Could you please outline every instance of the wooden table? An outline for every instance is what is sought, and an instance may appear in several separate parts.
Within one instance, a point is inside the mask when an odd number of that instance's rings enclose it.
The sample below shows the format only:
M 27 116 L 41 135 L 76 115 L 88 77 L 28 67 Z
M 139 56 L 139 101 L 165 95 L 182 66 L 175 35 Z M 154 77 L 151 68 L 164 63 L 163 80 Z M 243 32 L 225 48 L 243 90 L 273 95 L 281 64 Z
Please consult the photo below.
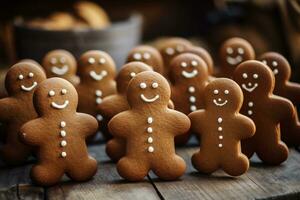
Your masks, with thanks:
M 128 199 L 132 200 L 137 199 L 178 199 L 182 200 L 189 199 L 237 199 L 241 200 L 246 199 L 300 199 L 300 153 L 292 148 L 288 161 L 280 166 L 274 167 L 268 167 L 261 164 L 256 158 L 252 159 L 251 167 L 247 174 L 237 178 L 230 177 L 221 171 L 218 171 L 210 176 L 197 173 L 193 168 L 190 161 L 191 155 L 198 149 L 196 145 L 177 149 L 177 153 L 186 160 L 188 167 L 186 174 L 180 180 L 172 182 L 166 182 L 158 180 L 152 172 L 143 182 L 137 183 L 129 183 L 125 181 L 117 174 L 115 166 L 105 154 L 104 148 L 103 144 L 89 146 L 90 153 L 99 160 L 99 169 L 95 177 L 88 182 L 80 183 L 74 183 L 65 178 L 62 183 L 56 186 L 47 188 L 32 185 L 29 176 L 29 171 L 32 164 L 28 163 L 27 165 L 13 168 L 8 168 L 2 167 L 0 170 L 0 199 L 82 199 L 92 200 L 95 199 Z

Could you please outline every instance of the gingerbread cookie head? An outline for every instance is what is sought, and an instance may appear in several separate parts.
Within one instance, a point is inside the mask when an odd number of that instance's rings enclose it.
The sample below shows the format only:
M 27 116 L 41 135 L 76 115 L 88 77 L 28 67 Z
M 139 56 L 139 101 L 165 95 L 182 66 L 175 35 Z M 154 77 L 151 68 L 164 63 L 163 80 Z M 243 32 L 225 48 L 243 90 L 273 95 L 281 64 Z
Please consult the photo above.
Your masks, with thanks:
M 96 50 L 86 51 L 80 58 L 79 63 L 78 73 L 81 78 L 82 83 L 83 82 L 93 82 L 104 81 L 114 79 L 116 73 L 116 69 L 115 64 L 113 60 L 110 55 L 105 52 Z
M 127 91 L 127 98 L 129 105 L 133 108 L 140 108 L 144 109 L 149 107 L 154 108 L 154 107 L 159 109 L 166 108 L 169 102 L 171 93 L 169 84 L 167 80 L 163 76 L 156 72 L 146 71 L 147 72 L 142 72 L 136 75 L 129 83 Z
M 232 72 L 239 64 L 247 60 L 251 60 L 255 59 L 255 53 L 253 48 L 251 44 L 247 41 L 241 38 L 232 38 L 227 40 L 222 44 L 220 52 L 220 58 L 222 70 L 226 71 L 230 71 L 228 73 Z
M 218 78 L 209 83 L 205 89 L 204 93 L 206 109 L 210 110 L 217 113 L 234 113 L 239 112 L 243 102 L 243 93 L 241 89 L 237 83 L 229 79 L 225 78 Z
M 193 46 L 188 47 L 185 51 L 182 52 L 185 53 L 192 53 L 197 55 L 204 60 L 207 65 L 209 74 L 213 74 L 213 69 L 214 65 L 213 60 L 211 56 L 208 52 L 208 51 L 201 47 Z
M 196 79 L 199 81 L 204 81 L 208 79 L 208 71 L 207 66 L 203 59 L 202 59 L 198 56 L 194 54 L 189 53 L 185 53 L 177 56 L 172 60 L 170 65 L 171 69 L 170 74 L 170 78 L 173 83 L 186 83 L 190 81 L 191 80 Z
M 156 49 L 150 46 L 145 45 L 141 45 L 136 47 L 130 51 L 128 56 L 127 58 L 127 62 L 138 61 L 146 63 L 148 65 L 153 68 L 153 70 L 157 72 L 162 74 L 163 72 L 163 60 L 161 55 L 159 51 Z
M 50 115 L 54 117 L 63 113 L 68 114 L 75 114 L 77 108 L 78 100 L 78 95 L 75 88 L 71 83 L 64 79 L 54 77 L 56 78 L 51 78 L 44 81 L 38 86 L 34 94 L 34 105 L 36 110 L 40 116 L 46 115 Z
M 275 77 L 276 83 L 283 83 L 289 80 L 291 75 L 291 69 L 289 63 L 285 58 L 285 57 L 278 53 L 272 52 L 267 52 L 261 56 L 259 60 L 261 61 L 268 66 L 272 71 Z
M 264 95 L 268 95 L 272 93 L 274 88 L 275 80 L 274 76 L 272 72 L 264 63 L 257 61 L 253 60 L 249 60 L 251 61 L 246 61 L 239 65 L 235 71 L 234 74 L 234 79 L 240 86 L 244 92 L 244 95 L 251 95 L 256 96 L 259 98 L 263 96 Z
M 19 62 L 11 67 L 7 73 L 5 80 L 5 86 L 7 91 L 9 95 L 32 95 L 39 83 L 46 79 L 46 76 L 44 72 L 40 67 L 35 64 L 28 62 Z
M 116 78 L 117 86 L 118 93 L 122 94 L 126 94 L 127 88 L 129 83 L 131 79 L 141 72 L 146 71 L 152 71 L 152 68 L 146 64 L 141 62 L 129 62 L 122 67 L 118 74 Z
M 45 70 L 47 77 L 61 77 L 65 78 L 76 74 L 77 66 L 76 61 L 73 55 L 69 52 L 65 50 L 55 50 L 48 52 L 43 59 L 42 65 Z

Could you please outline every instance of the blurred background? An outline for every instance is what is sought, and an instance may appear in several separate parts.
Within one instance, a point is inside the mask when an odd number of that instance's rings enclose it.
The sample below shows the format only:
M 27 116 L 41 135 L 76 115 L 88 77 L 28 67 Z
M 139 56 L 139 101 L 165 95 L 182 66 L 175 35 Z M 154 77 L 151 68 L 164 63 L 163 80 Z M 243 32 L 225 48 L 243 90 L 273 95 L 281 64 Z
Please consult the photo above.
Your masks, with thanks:
M 298 78 L 299 72 L 297 67 L 300 63 L 300 25 L 300 0 L 209 0 L 205 1 L 155 0 L 116 0 L 112 1 L 104 0 L 91 1 L 87 2 L 66 0 L 55 1 L 51 0 L 29 0 L 23 1 L 11 0 L 2 2 L 0 17 L 0 62 L 2 67 L 7 67 L 19 60 L 25 58 L 31 58 L 40 61 L 43 55 L 48 51 L 55 48 L 65 48 L 71 51 L 77 57 L 84 51 L 91 49 L 103 49 L 111 53 L 116 60 L 118 65 L 121 65 L 126 54 L 130 49 L 139 43 L 150 43 L 160 38 L 168 36 L 178 36 L 185 37 L 208 50 L 212 55 L 216 63 L 218 63 L 217 55 L 220 44 L 229 37 L 238 36 L 247 39 L 254 47 L 258 56 L 262 53 L 270 50 L 280 52 L 288 58 L 294 71 L 294 79 Z

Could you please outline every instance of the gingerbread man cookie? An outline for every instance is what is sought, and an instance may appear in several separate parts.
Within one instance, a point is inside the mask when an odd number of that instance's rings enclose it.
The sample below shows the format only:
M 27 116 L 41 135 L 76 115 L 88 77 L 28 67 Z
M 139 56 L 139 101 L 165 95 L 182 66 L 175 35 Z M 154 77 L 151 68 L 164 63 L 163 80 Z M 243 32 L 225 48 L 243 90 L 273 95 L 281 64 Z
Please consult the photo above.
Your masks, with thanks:
M 163 74 L 163 69 L 164 69 L 162 56 L 161 55 L 159 51 L 153 47 L 146 45 L 142 45 L 136 47 L 130 51 L 128 56 L 127 58 L 127 62 L 138 61 L 143 62 L 150 66 L 155 71 L 161 74 Z
M 280 139 L 280 135 L 281 135 L 279 127 L 285 120 L 287 118 L 293 117 L 295 114 L 293 104 L 287 99 L 274 95 L 273 91 L 275 83 L 275 79 L 271 70 L 264 64 L 261 62 L 252 60 L 250 61 L 246 61 L 239 65 L 234 73 L 234 79 L 241 87 L 244 93 L 244 102 L 241 111 L 241 113 L 246 115 L 252 119 L 256 126 L 256 132 L 253 137 L 242 141 L 242 151 L 250 158 L 255 152 L 264 163 L 272 165 L 277 165 L 285 161 L 288 156 L 288 148 Z
M 47 77 L 58 77 L 66 79 L 74 85 L 76 85 L 79 83 L 79 79 L 76 75 L 77 68 L 77 64 L 75 59 L 73 55 L 69 52 L 68 51 L 59 49 L 60 50 L 54 50 L 47 53 L 43 59 L 42 64 L 42 65 L 45 70 Z
M 249 167 L 249 160 L 245 155 L 241 153 L 241 146 L 240 141 L 254 135 L 255 131 L 255 124 L 251 119 L 239 113 L 240 110 L 243 103 L 243 93 L 239 86 L 232 80 L 225 78 L 221 78 L 213 81 L 206 87 L 204 92 L 205 106 L 203 110 L 199 110 L 191 113 L 189 115 L 192 124 L 191 129 L 198 134 L 201 139 L 200 144 L 201 148 L 199 152 L 195 153 L 192 158 L 192 165 L 199 171 L 205 173 L 211 173 L 220 168 L 230 175 L 234 176 L 238 176 L 246 172 Z
M 80 84 L 76 87 L 79 97 L 78 111 L 92 115 L 98 119 L 99 125 L 103 120 L 103 116 L 97 113 L 97 106 L 102 103 L 103 98 L 109 95 L 116 93 L 116 83 L 114 79 L 116 74 L 116 69 L 115 64 L 111 56 L 106 53 L 102 51 L 92 50 L 85 53 L 80 57 L 79 64 L 78 73 L 81 79 Z
M 128 104 L 126 94 L 127 88 L 129 81 L 139 73 L 145 71 L 152 71 L 151 67 L 141 62 L 131 62 L 124 65 L 121 69 L 116 79 L 117 85 L 117 94 L 115 94 L 108 96 L 103 99 L 102 103 L 98 105 L 97 110 L 100 115 L 105 119 L 103 120 L 108 122 L 112 117 L 119 113 L 130 109 L 130 106 Z M 118 161 L 122 157 L 125 155 L 126 148 L 124 139 L 115 137 L 108 142 L 106 146 L 106 152 L 109 157 L 114 161 Z M 102 126 L 103 128 L 103 123 Z
M 255 59 L 255 52 L 251 44 L 247 41 L 241 38 L 230 38 L 223 43 L 220 50 L 220 67 L 219 71 L 216 75 L 219 77 L 223 77 L 232 78 L 234 71 L 239 64 L 247 60 L 251 60 Z
M 19 164 L 25 161 L 31 153 L 32 149 L 19 141 L 18 134 L 20 128 L 24 123 L 37 117 L 37 114 L 34 108 L 32 99 L 34 91 L 39 83 L 46 79 L 46 76 L 43 70 L 38 66 L 32 63 L 26 62 L 19 62 L 10 68 L 6 75 L 5 84 L 6 89 L 8 93 L 8 97 L 4 98 L 0 100 L 0 121 L 5 124 L 5 133 L 4 137 L 5 143 L 0 152 L 3 159 L 9 164 Z
M 179 38 L 175 37 L 174 38 L 170 38 L 163 41 L 163 43 L 159 45 L 159 50 L 163 58 L 164 64 L 164 73 L 167 78 L 169 75 L 170 69 L 171 71 L 170 63 L 173 58 L 180 54 L 189 47 L 192 46 L 192 43 L 191 43 L 187 40 L 183 38 Z
M 97 161 L 89 156 L 85 141 L 86 137 L 95 134 L 97 129 L 97 120 L 90 115 L 76 112 L 78 100 L 78 95 L 73 85 L 67 81 L 61 78 L 51 78 L 42 82 L 37 88 L 34 94 L 34 105 L 39 117 L 28 122 L 23 125 L 20 130 L 20 140 L 27 144 L 37 148 L 36 154 L 38 158 L 38 163 L 31 168 L 31 177 L 33 181 L 40 185 L 47 186 L 58 183 L 64 173 L 73 180 L 78 181 L 84 181 L 89 179 L 97 172 Z
M 118 173 L 124 178 L 131 181 L 142 181 L 151 169 L 159 178 L 165 180 L 173 180 L 179 178 L 185 172 L 186 166 L 184 160 L 175 153 L 174 138 L 177 135 L 182 134 L 188 131 L 190 127 L 190 121 L 187 116 L 177 111 L 169 109 L 167 106 L 171 95 L 170 87 L 166 79 L 158 73 L 147 71 L 138 74 L 129 82 L 127 93 L 127 99 L 131 109 L 120 113 L 112 118 L 108 125 L 110 131 L 114 136 L 122 138 L 126 141 L 126 156 L 120 159 L 117 165 Z
M 275 83 L 274 94 L 281 96 L 288 99 L 293 102 L 294 106 L 300 103 L 300 84 L 289 81 L 291 76 L 291 68 L 287 60 L 283 56 L 278 53 L 273 52 L 269 52 L 262 55 L 260 59 L 263 63 L 269 66 L 273 73 L 275 77 Z M 296 108 L 295 109 L 296 114 L 295 118 L 289 119 L 285 119 L 285 121 L 281 126 L 282 135 L 281 133 L 282 140 L 291 146 L 296 146 L 300 145 L 300 124 L 298 120 L 298 116 Z
M 171 64 L 170 79 L 172 83 L 172 100 L 174 104 L 175 109 L 187 115 L 192 112 L 198 109 L 203 108 L 204 104 L 203 99 L 204 90 L 209 80 L 209 76 L 207 66 L 203 59 L 198 56 L 194 54 L 189 53 L 185 53 L 177 56 L 172 60 Z M 181 145 L 186 144 L 190 135 L 190 131 L 189 133 L 182 135 L 176 137 L 176 144 Z

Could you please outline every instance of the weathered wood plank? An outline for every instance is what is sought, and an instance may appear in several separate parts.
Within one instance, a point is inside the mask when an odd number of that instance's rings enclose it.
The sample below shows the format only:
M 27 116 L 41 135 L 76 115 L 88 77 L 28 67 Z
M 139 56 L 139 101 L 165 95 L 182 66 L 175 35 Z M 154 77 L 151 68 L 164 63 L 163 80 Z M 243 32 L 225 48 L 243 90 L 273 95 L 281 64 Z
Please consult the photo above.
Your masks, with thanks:
M 161 195 L 166 199 L 242 199 L 282 199 L 286 198 L 291 199 L 300 199 L 300 169 L 299 165 L 300 161 L 300 154 L 293 149 L 287 162 L 280 166 L 272 167 L 267 167 L 259 163 L 257 158 L 252 159 L 251 167 L 247 174 L 236 178 L 230 177 L 220 170 L 210 176 L 198 173 L 192 166 L 190 159 L 193 153 L 197 151 L 198 147 L 192 147 L 190 148 L 178 148 L 178 154 L 180 155 L 186 160 L 188 167 L 186 174 L 182 178 L 181 180 L 173 182 L 163 182 L 158 180 L 155 175 L 151 173 L 150 177 Z

